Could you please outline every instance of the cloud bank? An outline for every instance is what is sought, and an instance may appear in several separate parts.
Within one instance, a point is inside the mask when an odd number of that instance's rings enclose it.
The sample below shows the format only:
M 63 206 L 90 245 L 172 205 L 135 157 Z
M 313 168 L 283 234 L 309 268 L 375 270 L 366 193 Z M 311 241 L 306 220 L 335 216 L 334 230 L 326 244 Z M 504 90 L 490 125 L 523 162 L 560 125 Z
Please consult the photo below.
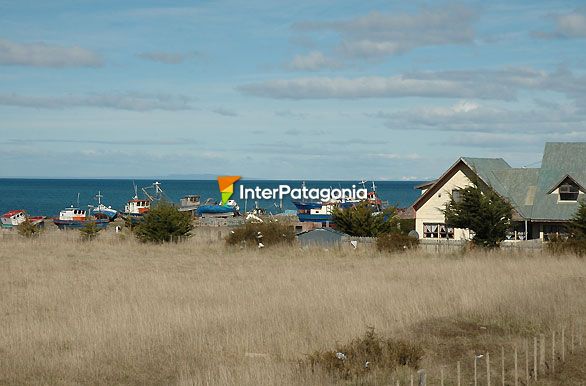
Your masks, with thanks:
M 17 43 L 4 39 L 0 39 L 0 65 L 16 65 L 38 67 L 63 68 L 66 67 L 99 67 L 103 65 L 103 60 L 98 54 L 90 50 L 75 46 L 68 47 L 41 42 L 29 43 Z

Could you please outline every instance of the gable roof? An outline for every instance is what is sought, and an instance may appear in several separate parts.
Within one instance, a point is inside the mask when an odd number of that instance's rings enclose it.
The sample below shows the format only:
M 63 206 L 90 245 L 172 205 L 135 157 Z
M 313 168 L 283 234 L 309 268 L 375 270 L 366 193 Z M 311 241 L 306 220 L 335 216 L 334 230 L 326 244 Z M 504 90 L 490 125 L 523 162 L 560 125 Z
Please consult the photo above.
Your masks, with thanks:
M 502 197 L 508 200 L 520 216 L 526 219 L 537 220 L 562 221 L 570 219 L 578 208 L 578 202 L 558 202 L 558 195 L 552 193 L 558 185 L 567 178 L 572 179 L 585 193 L 586 181 L 586 141 L 577 143 L 546 143 L 541 168 L 513 168 L 501 158 L 481 158 L 463 157 L 458 160 L 415 201 L 413 207 L 417 210 L 434 194 L 445 184 L 447 178 L 451 176 L 456 167 L 462 164 L 477 175 L 480 180 L 493 189 Z
M 538 220 L 555 220 L 560 221 L 569 220 L 574 214 L 578 207 L 578 202 L 558 202 L 558 195 L 550 193 L 555 189 L 551 188 L 568 176 L 581 186 L 586 186 L 586 142 L 581 142 L 569 143 L 559 142 L 557 143 L 546 143 L 542 160 L 537 186 L 536 199 L 532 211 L 531 218 Z
M 581 184 L 574 179 L 571 175 L 567 174 L 564 177 L 551 187 L 551 189 L 546 193 L 550 194 L 555 190 L 559 188 L 566 180 L 571 180 L 574 184 L 578 186 L 578 187 L 581 191 L 586 193 L 586 188 Z
M 474 173 L 486 184 L 492 187 L 496 181 L 493 175 L 490 170 L 509 169 L 512 167 L 501 158 L 484 158 L 462 157 L 455 162 L 444 174 L 436 180 L 432 182 L 428 189 L 418 198 L 412 206 L 416 211 L 423 204 L 444 185 L 446 179 L 452 175 L 454 170 L 461 164 L 465 165 L 470 171 Z M 501 192 L 497 190 L 497 193 L 501 194 Z

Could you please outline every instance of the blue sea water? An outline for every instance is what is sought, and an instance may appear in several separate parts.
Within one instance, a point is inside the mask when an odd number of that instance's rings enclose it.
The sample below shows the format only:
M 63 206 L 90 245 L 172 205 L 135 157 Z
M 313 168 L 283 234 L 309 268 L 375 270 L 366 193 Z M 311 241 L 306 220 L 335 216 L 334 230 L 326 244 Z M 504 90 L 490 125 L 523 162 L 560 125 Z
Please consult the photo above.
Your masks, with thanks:
M 118 210 L 123 210 L 125 202 L 134 195 L 133 181 L 120 179 L 0 179 L 0 214 L 15 209 L 24 209 L 31 215 L 55 216 L 63 209 L 72 205 L 77 206 L 77 197 L 79 192 L 80 207 L 97 204 L 95 197 L 99 190 L 103 196 L 102 202 Z M 220 196 L 217 180 L 161 180 L 161 186 L 169 199 L 174 202 L 178 202 L 181 197 L 190 194 L 200 194 L 202 202 L 209 197 L 219 200 Z M 400 207 L 406 207 L 412 204 L 418 197 L 419 191 L 414 188 L 419 182 L 407 181 L 382 181 L 376 183 L 379 196 L 393 205 Z M 244 180 L 240 182 L 247 187 L 276 188 L 280 184 L 289 184 L 292 188 L 301 187 L 302 181 L 250 180 Z M 306 187 L 311 188 L 350 188 L 354 184 L 360 189 L 360 184 L 347 181 L 306 181 Z M 139 197 L 144 197 L 140 188 L 153 185 L 154 180 L 135 180 L 139 193 Z M 270 211 L 276 212 L 275 201 L 260 200 L 258 205 Z M 238 184 L 233 198 L 237 200 L 241 208 L 251 209 L 255 204 L 249 200 L 245 203 L 238 200 Z M 286 197 L 283 202 L 284 209 L 295 209 L 290 199 Z

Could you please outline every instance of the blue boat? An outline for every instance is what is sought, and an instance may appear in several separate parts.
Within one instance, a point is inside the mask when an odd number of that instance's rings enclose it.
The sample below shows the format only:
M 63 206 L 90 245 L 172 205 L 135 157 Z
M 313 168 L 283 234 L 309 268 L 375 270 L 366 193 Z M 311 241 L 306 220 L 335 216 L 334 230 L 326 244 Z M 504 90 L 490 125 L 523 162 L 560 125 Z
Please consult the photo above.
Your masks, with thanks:
M 211 199 L 207 199 L 205 203 L 197 208 L 196 212 L 197 216 L 202 217 L 230 217 L 239 215 L 239 207 L 234 200 L 230 200 L 224 205 L 219 204 L 215 200 Z
M 105 206 L 101 201 L 102 196 L 100 190 L 96 196 L 95 196 L 98 201 L 98 206 L 92 209 L 92 214 L 97 218 L 108 219 L 110 222 L 115 220 L 118 215 L 118 211 L 114 209 L 110 206 Z

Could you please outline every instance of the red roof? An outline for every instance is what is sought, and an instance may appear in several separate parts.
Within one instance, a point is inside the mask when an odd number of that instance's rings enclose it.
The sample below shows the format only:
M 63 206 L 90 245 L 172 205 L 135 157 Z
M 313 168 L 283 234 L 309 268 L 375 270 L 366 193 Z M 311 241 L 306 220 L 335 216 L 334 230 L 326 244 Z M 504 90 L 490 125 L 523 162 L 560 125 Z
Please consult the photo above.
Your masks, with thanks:
M 3 217 L 7 218 L 19 213 L 24 212 L 23 210 L 12 210 L 2 215 L 2 217 Z

